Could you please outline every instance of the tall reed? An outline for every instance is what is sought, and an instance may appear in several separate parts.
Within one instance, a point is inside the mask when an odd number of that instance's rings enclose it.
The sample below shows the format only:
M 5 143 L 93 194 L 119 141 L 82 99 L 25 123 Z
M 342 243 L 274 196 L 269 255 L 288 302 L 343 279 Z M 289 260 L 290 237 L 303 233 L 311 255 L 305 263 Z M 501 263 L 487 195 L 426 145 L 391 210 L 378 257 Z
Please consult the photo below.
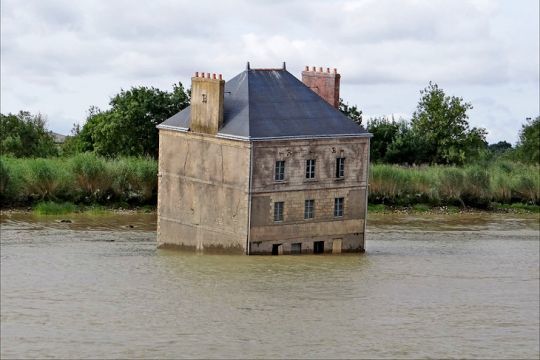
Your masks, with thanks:
M 157 162 L 149 158 L 129 158 L 107 159 L 90 154 L 80 154 L 70 158 L 20 159 L 0 157 L 0 200 L 3 206 L 27 204 L 45 200 L 51 200 L 78 203 L 100 203 L 125 202 L 136 205 L 155 204 L 157 189 Z M 499 161 L 486 166 L 472 165 L 461 167 L 439 166 L 405 167 L 383 164 L 372 164 L 370 174 L 369 199 L 372 204 L 414 205 L 422 203 L 485 207 L 494 202 L 505 204 L 517 203 L 532 204 L 540 204 L 540 167 L 505 161 Z
M 375 164 L 371 166 L 370 176 L 369 199 L 371 203 L 380 203 L 404 205 L 411 205 L 422 202 L 430 203 L 434 205 L 441 204 L 481 207 L 487 207 L 492 202 L 507 204 L 518 202 L 532 204 L 540 204 L 540 167 L 536 165 L 526 165 L 518 163 L 502 162 L 496 162 L 488 166 L 472 165 L 462 167 L 440 166 L 405 167 L 382 164 Z

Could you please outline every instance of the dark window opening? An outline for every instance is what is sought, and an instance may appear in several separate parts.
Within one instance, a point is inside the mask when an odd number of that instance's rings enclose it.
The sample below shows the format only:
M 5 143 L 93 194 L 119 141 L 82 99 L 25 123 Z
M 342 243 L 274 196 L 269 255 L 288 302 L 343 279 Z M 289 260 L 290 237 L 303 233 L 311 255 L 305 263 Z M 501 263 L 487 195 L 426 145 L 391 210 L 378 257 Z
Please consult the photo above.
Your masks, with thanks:
M 342 178 L 344 177 L 345 163 L 345 158 L 341 157 L 340 158 L 336 158 L 336 178 Z
M 273 244 L 272 247 L 272 255 L 281 255 L 282 253 L 282 245 L 280 244 Z
M 283 160 L 279 161 L 276 161 L 275 166 L 275 181 L 282 181 L 284 180 L 285 170 L 285 161 Z
M 314 218 L 314 200 L 305 200 L 304 219 L 310 219 Z
M 291 254 L 301 254 L 301 243 L 292 243 L 291 246 Z
M 315 241 L 314 244 L 314 254 L 320 254 L 324 253 L 324 241 Z
M 275 202 L 274 205 L 274 222 L 283 221 L 284 203 L 285 202 Z
M 311 159 L 306 161 L 306 178 L 309 179 L 314 179 L 315 177 L 315 167 L 316 161 L 315 159 Z
M 344 198 L 340 197 L 342 198 L 335 198 L 334 209 L 334 216 L 337 217 L 342 217 L 343 215 L 344 202 Z

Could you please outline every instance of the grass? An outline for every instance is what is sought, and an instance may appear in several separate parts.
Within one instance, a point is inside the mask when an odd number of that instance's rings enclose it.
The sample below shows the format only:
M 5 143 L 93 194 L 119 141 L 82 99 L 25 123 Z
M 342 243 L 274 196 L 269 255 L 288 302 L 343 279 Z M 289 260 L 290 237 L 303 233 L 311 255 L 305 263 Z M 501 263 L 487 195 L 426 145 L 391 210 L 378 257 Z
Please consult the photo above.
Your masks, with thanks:
M 124 203 L 129 207 L 155 204 L 157 195 L 157 161 L 149 158 L 132 158 L 106 159 L 87 153 L 77 155 L 70 158 L 56 158 L 38 159 L 26 158 L 18 159 L 6 157 L 0 157 L 0 202 L 3 207 L 8 206 L 35 204 L 42 202 L 53 201 L 57 203 L 69 202 L 86 205 Z
M 382 204 L 394 206 L 414 206 L 418 204 L 428 204 L 425 206 L 447 206 L 472 207 L 484 209 L 489 209 L 492 202 L 504 204 L 520 203 L 532 205 L 540 205 L 540 166 L 506 162 L 496 162 L 487 166 L 471 165 L 463 167 L 438 166 L 405 167 L 383 164 L 372 164 L 370 174 L 370 184 L 369 203 L 374 204 Z
M 119 206 L 125 208 L 146 206 L 155 207 L 157 195 L 157 161 L 153 159 L 128 157 L 109 159 L 86 153 L 67 158 L 53 158 L 41 159 L 0 157 L 0 204 L 4 207 L 51 203 L 62 204 L 70 203 L 88 207 L 88 211 L 98 213 L 104 211 L 103 206 Z M 540 167 L 536 165 L 526 165 L 516 162 L 499 161 L 486 165 L 469 165 L 464 167 L 436 166 L 405 167 L 383 164 L 372 164 L 370 169 L 369 212 L 384 212 L 389 207 L 412 207 L 414 211 L 421 212 L 433 207 L 444 207 L 450 209 L 469 207 L 485 209 L 511 209 L 515 211 L 534 211 L 540 204 Z M 47 210 L 47 205 L 38 205 L 36 211 L 43 212 L 63 210 Z M 501 204 L 494 207 L 493 203 Z
M 430 211 L 432 207 L 427 204 L 414 204 L 412 208 L 413 210 L 413 211 L 422 213 L 423 212 L 428 212 Z
M 75 204 L 69 203 L 58 203 L 51 201 L 47 201 L 45 202 L 40 202 L 34 207 L 33 212 L 38 215 L 60 215 L 67 214 L 75 212 L 76 208 Z
M 368 212 L 371 213 L 383 213 L 387 211 L 386 206 L 382 204 L 368 204 Z
M 525 204 L 519 203 L 507 204 L 493 203 L 492 206 L 493 209 L 502 211 L 520 213 L 540 213 L 540 206 L 538 205 Z

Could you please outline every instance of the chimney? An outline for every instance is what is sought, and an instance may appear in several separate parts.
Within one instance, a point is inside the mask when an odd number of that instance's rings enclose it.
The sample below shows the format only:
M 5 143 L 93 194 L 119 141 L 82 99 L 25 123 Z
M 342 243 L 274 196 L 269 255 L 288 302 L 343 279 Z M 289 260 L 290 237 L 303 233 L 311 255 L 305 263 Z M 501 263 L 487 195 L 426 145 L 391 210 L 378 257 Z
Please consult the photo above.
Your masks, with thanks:
M 192 79 L 191 96 L 191 121 L 190 130 L 194 132 L 216 135 L 223 122 L 224 90 L 225 81 L 222 79 L 222 75 L 199 73 L 197 71 Z
M 340 76 L 335 68 L 331 72 L 329 67 L 324 72 L 322 67 L 319 68 L 306 66 L 304 71 L 302 73 L 302 82 L 335 108 L 339 108 L 339 100 Z

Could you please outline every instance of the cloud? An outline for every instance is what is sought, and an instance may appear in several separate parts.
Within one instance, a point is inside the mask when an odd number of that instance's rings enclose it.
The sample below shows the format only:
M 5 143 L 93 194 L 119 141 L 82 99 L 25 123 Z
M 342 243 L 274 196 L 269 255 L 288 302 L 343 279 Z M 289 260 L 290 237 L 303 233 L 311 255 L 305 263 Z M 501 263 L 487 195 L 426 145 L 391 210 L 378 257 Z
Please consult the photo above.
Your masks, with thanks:
M 17 111 L 17 107 L 57 114 L 59 118 L 84 118 L 84 112 L 90 104 L 106 105 L 108 98 L 121 88 L 136 85 L 168 86 L 179 80 L 186 82 L 194 71 L 222 72 L 228 79 L 241 71 L 249 60 L 254 67 L 276 67 L 286 60 L 289 70 L 297 72 L 305 65 L 338 67 L 345 89 L 378 87 L 385 88 L 376 98 L 369 94 L 343 94 L 352 102 L 375 114 L 410 113 L 396 98 L 415 98 L 418 90 L 431 81 L 455 87 L 486 87 L 503 90 L 520 83 L 530 104 L 527 109 L 535 106 L 538 92 L 529 86 L 538 83 L 538 2 L 527 0 L 514 5 L 504 1 L 464 0 L 459 2 L 418 0 L 304 1 L 261 1 L 235 0 L 226 2 L 157 0 L 135 4 L 129 0 L 89 1 L 46 0 L 3 0 L 1 41 L 2 110 Z M 415 89 L 414 95 L 402 94 L 389 98 L 384 95 L 396 88 Z M 62 104 L 67 95 L 73 103 Z M 67 115 L 60 115 L 59 108 Z

